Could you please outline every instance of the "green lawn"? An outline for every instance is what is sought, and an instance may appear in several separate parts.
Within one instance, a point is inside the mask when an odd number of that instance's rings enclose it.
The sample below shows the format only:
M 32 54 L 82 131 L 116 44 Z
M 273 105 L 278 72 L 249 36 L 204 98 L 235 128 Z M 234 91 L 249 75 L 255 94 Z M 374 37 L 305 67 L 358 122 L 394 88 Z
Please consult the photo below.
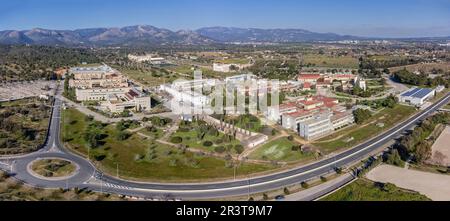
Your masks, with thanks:
M 116 138 L 117 131 L 114 125 L 107 125 L 103 132 L 108 136 L 101 140 L 105 143 L 97 148 L 90 149 L 90 160 L 97 159 L 95 162 L 100 169 L 112 175 L 116 175 L 117 163 L 119 164 L 119 175 L 123 178 L 146 181 L 171 182 L 184 181 L 189 182 L 193 182 L 205 179 L 220 179 L 233 177 L 234 171 L 231 162 L 221 159 L 213 157 L 194 154 L 188 151 L 184 152 L 182 150 L 157 143 L 151 139 L 145 139 L 135 133 L 125 141 L 118 141 Z M 88 151 L 86 143 L 83 138 L 83 134 L 88 124 L 85 120 L 84 115 L 73 109 L 68 109 L 63 112 L 63 140 L 66 140 L 69 147 L 86 156 Z M 266 171 L 277 168 L 271 165 L 265 165 L 244 163 L 237 168 L 236 173 L 237 176 Z
M 286 161 L 296 161 L 300 160 L 311 159 L 314 157 L 313 154 L 307 153 L 303 153 L 300 151 L 296 151 L 292 150 L 292 146 L 298 146 L 299 144 L 294 141 L 290 141 L 285 137 L 270 142 L 260 147 L 252 153 L 249 157 L 251 159 L 263 160 Z
M 354 182 L 348 185 L 334 193 L 322 199 L 322 201 L 430 201 L 427 197 L 416 192 L 406 190 L 399 188 L 392 184 L 387 184 L 375 183 L 371 181 L 364 179 L 359 179 Z
M 320 139 L 313 144 L 321 149 L 325 153 L 329 153 L 338 150 L 338 149 L 351 147 L 369 139 L 399 123 L 407 118 L 415 112 L 415 108 L 407 106 L 401 105 L 397 105 L 392 109 L 386 108 L 373 116 L 367 120 L 364 124 L 369 124 L 364 126 L 356 125 L 350 127 L 342 130 L 329 136 Z M 378 127 L 377 124 L 379 123 L 383 123 L 385 127 Z M 338 137 L 341 138 L 331 141 L 327 142 L 327 140 L 331 140 Z M 351 140 L 352 136 L 354 138 Z
M 222 142 L 220 141 L 224 139 L 225 134 L 219 132 L 219 135 L 217 136 L 209 134 L 206 134 L 203 139 L 198 139 L 198 131 L 194 130 L 190 130 L 185 132 L 181 130 L 179 130 L 170 136 L 172 137 L 170 138 L 176 137 L 180 137 L 183 139 L 182 143 L 190 148 L 195 148 L 205 150 L 212 152 L 214 152 L 214 149 L 219 146 L 223 146 L 226 147 L 232 145 L 232 146 L 239 145 L 240 145 L 240 141 L 236 139 L 233 139 L 229 142 Z M 214 144 L 213 145 L 209 147 L 202 145 L 206 141 L 210 141 Z M 234 149 L 229 147 L 231 155 L 236 153 Z

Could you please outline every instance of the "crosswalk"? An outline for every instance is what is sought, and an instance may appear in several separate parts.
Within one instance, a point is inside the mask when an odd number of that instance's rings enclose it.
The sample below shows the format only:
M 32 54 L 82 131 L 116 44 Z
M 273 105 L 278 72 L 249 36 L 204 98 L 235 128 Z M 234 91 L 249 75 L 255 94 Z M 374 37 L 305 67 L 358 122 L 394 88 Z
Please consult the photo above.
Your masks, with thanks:
M 103 185 L 106 187 L 114 188 L 119 189 L 126 189 L 130 190 L 131 189 L 130 187 L 118 185 L 109 183 L 104 183 Z

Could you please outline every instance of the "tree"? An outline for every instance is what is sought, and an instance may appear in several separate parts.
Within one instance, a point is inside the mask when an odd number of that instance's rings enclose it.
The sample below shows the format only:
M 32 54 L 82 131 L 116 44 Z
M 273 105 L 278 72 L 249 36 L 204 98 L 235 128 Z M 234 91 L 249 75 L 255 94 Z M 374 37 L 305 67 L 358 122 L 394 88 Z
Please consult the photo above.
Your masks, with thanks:
M 171 138 L 171 142 L 177 144 L 182 143 L 183 140 L 182 137 L 176 136 L 177 137 L 173 137 Z
M 226 148 L 222 146 L 218 146 L 216 147 L 215 148 L 215 152 L 220 153 L 224 153 L 226 149 L 224 149 Z
M 245 148 L 241 145 L 239 144 L 234 146 L 235 151 L 239 154 L 243 153 L 244 149 Z
M 403 166 L 403 162 L 401 158 L 397 149 L 393 149 L 389 154 L 386 161 L 387 164 L 398 166 Z
M 355 121 L 357 124 L 361 124 L 363 123 L 371 117 L 371 114 L 369 110 L 363 109 L 359 109 L 355 110 L 353 114 L 354 114 Z
M 428 142 L 424 141 L 420 141 L 416 146 L 415 155 L 417 162 L 422 163 L 424 162 L 431 157 L 432 152 L 431 151 L 431 146 Z

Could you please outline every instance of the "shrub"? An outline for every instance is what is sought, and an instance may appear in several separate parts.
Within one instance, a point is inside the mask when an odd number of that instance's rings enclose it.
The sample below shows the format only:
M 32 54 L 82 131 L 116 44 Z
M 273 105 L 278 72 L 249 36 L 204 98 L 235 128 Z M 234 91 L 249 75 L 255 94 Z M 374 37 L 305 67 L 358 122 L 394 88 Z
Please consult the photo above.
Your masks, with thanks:
M 178 144 L 182 143 L 183 140 L 182 137 L 176 136 L 177 137 L 172 137 L 170 141 L 173 143 Z
M 301 184 L 302 188 L 306 189 L 309 188 L 309 184 L 308 183 L 303 181 L 302 183 L 301 181 Z
M 224 153 L 225 152 L 225 148 L 223 146 L 219 146 L 215 148 L 215 152 L 220 153 Z
M 129 138 L 130 136 L 130 134 L 124 131 L 121 131 L 117 133 L 116 139 L 119 141 L 123 141 Z
M 204 143 L 203 141 L 203 146 L 208 147 L 212 146 L 214 144 L 210 141 L 205 141 Z
M 94 117 L 90 115 L 86 116 L 85 117 L 85 121 L 89 121 L 87 122 L 92 121 L 94 120 Z
M 235 145 L 234 148 L 237 153 L 240 154 L 244 151 L 244 147 L 242 145 L 238 144 L 239 145 Z

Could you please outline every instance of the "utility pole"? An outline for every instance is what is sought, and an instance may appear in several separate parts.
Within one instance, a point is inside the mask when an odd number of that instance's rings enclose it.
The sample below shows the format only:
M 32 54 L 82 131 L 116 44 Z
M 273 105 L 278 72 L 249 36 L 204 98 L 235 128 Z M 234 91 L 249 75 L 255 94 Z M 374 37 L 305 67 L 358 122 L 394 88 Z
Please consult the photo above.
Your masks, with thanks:
M 119 165 L 117 162 L 116 165 L 117 166 L 116 169 L 116 177 L 119 178 Z
M 236 179 L 236 165 L 234 165 L 234 182 Z
M 103 176 L 103 172 L 100 177 L 101 185 L 101 194 L 103 194 L 103 182 L 102 178 Z
M 247 175 L 248 181 L 248 199 L 250 199 L 250 179 L 249 175 Z

